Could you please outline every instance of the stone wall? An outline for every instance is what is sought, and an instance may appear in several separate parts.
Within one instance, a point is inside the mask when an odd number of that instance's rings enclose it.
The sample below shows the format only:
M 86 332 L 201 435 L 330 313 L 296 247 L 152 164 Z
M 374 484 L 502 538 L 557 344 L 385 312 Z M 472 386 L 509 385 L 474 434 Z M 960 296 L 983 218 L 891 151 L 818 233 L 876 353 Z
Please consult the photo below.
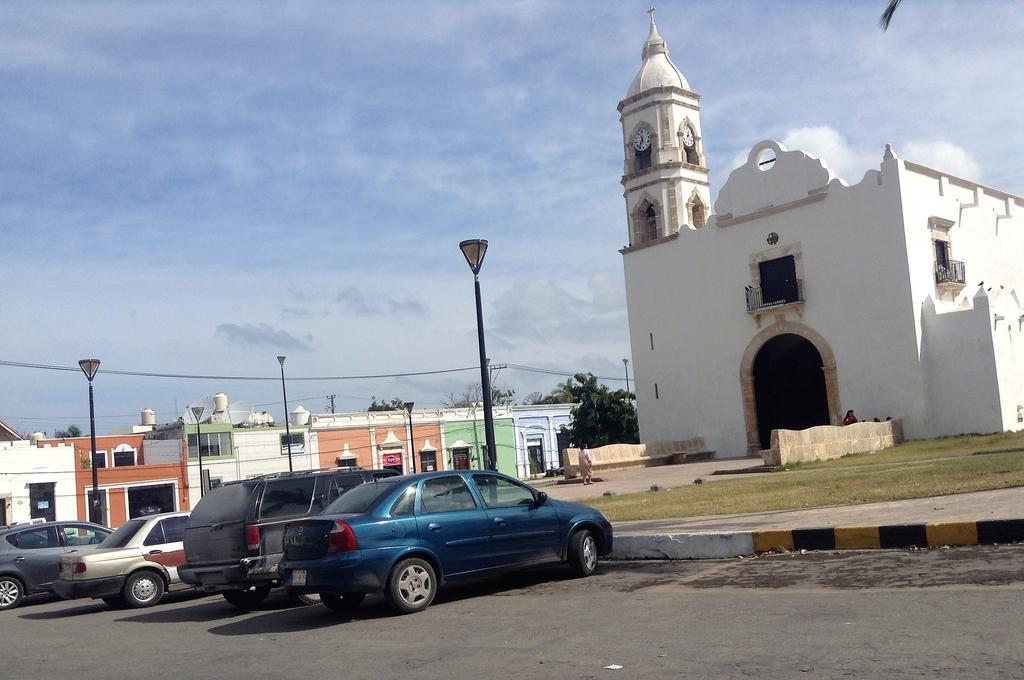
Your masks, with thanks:
M 650 466 L 664 464 L 675 454 L 685 452 L 694 452 L 707 450 L 702 436 L 680 441 L 661 441 L 639 444 L 617 444 L 589 449 L 594 469 L 612 469 L 621 467 Z M 579 462 L 579 448 L 567 448 L 565 476 L 570 477 L 575 476 Z
M 902 420 L 883 422 L 863 422 L 845 426 L 821 426 L 800 430 L 773 430 L 771 437 L 771 449 L 762 453 L 765 465 L 785 465 L 790 463 L 832 459 L 855 453 L 874 452 L 903 442 Z

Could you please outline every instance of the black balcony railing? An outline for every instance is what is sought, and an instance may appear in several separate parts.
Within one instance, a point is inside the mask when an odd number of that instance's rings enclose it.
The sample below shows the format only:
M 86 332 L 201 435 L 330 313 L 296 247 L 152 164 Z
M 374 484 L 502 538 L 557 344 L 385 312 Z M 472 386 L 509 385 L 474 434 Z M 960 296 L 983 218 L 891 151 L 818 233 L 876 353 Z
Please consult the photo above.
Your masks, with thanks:
M 786 284 L 772 287 L 766 292 L 764 287 L 746 287 L 745 292 L 747 312 L 752 312 L 775 307 L 791 303 L 804 301 L 804 286 L 802 278 Z
M 965 266 L 963 262 L 959 261 L 948 260 L 945 265 L 936 263 L 935 268 L 935 279 L 938 284 L 948 283 L 961 284 L 965 284 L 966 280 L 965 275 Z

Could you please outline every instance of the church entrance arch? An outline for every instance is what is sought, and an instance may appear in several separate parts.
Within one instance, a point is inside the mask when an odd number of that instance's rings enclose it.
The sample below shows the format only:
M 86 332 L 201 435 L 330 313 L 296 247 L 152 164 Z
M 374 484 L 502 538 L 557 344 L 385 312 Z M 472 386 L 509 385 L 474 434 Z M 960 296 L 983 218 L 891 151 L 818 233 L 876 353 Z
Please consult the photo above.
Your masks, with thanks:
M 772 429 L 803 429 L 819 425 L 839 424 L 839 405 L 834 354 L 822 337 L 806 326 L 792 322 L 783 322 L 762 331 L 750 342 L 741 364 L 741 376 L 749 452 L 770 448 L 770 437 Z

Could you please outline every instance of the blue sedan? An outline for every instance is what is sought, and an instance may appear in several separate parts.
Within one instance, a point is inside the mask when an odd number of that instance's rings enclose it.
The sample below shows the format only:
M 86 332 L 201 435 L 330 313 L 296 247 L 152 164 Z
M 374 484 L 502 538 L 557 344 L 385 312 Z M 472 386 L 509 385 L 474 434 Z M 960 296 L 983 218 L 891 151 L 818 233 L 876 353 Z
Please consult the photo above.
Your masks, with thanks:
M 597 568 L 598 558 L 612 551 L 612 526 L 602 513 L 583 505 L 551 499 L 545 494 L 506 476 L 485 470 L 429 473 L 383 479 L 356 487 L 336 499 L 320 516 L 287 524 L 284 536 L 284 558 L 281 564 L 282 583 L 300 593 L 318 593 L 330 609 L 343 610 L 358 606 L 368 593 L 381 592 L 400 614 L 421 611 L 431 604 L 440 585 L 457 579 L 487 575 L 552 562 L 567 562 L 576 576 L 590 576 Z

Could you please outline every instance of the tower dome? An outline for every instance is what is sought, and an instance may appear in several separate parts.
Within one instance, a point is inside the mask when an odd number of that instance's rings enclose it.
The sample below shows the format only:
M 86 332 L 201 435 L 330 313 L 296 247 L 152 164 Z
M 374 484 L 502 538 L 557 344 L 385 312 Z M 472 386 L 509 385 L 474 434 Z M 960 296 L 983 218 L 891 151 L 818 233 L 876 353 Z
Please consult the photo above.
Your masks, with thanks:
M 627 93 L 626 99 L 652 88 L 669 86 L 687 90 L 691 89 L 685 78 L 669 57 L 667 45 L 664 39 L 658 32 L 652 16 L 650 27 L 650 32 L 642 52 L 643 64 L 634 78 Z

